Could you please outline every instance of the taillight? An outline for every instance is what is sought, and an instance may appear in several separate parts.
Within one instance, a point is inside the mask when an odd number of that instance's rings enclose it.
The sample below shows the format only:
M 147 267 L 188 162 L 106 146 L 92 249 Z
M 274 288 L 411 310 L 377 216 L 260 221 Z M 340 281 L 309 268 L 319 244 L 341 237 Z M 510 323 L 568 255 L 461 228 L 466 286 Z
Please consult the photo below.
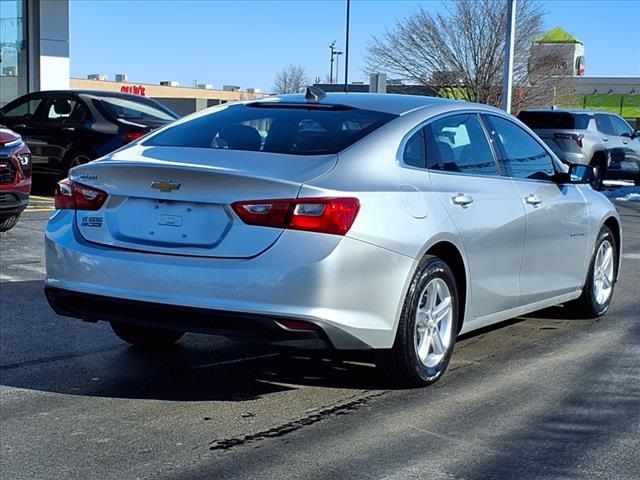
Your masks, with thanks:
M 585 135 L 581 134 L 567 133 L 554 133 L 554 138 L 567 140 L 571 140 L 575 141 L 577 145 L 581 148 L 583 147 L 583 143 L 582 141 Z
M 55 197 L 55 208 L 60 210 L 64 209 L 81 210 L 97 210 L 101 208 L 107 198 L 107 193 L 101 190 L 86 186 L 72 181 L 68 179 L 64 179 L 56 184 Z
M 146 132 L 144 131 L 133 131 L 129 132 L 126 132 L 122 135 L 126 143 L 131 142 L 140 138 L 146 134 Z
M 345 235 L 353 224 L 360 207 L 358 199 L 341 197 L 335 198 L 308 198 L 288 199 L 245 201 L 232 204 L 232 208 L 245 223 L 255 225 L 279 228 L 301 230 L 340 235 Z

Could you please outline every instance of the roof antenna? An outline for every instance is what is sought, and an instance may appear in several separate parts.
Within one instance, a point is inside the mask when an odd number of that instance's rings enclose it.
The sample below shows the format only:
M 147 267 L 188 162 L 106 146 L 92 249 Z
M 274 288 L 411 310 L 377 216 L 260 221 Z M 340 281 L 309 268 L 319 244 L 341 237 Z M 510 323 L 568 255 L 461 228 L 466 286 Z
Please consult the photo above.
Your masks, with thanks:
M 316 86 L 308 86 L 306 90 L 305 97 L 306 101 L 319 101 L 325 98 L 326 97 L 326 93 L 320 88 Z

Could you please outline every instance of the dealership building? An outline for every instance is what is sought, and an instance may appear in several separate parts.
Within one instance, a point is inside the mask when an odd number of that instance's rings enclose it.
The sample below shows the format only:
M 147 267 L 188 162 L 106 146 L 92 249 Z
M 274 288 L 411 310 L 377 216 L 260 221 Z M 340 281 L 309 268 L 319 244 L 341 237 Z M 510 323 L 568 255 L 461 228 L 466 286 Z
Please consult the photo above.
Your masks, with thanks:
M 217 104 L 265 96 L 256 89 L 241 90 L 237 85 L 227 85 L 215 90 L 210 84 L 203 84 L 192 87 L 179 87 L 175 81 L 160 82 L 159 85 L 129 82 L 125 74 L 115 75 L 111 82 L 102 74 L 90 75 L 85 79 L 70 78 L 69 35 L 69 0 L 0 0 L 0 107 L 20 96 L 33 91 L 63 89 L 80 89 L 125 92 L 150 97 L 160 101 L 179 114 L 183 115 Z

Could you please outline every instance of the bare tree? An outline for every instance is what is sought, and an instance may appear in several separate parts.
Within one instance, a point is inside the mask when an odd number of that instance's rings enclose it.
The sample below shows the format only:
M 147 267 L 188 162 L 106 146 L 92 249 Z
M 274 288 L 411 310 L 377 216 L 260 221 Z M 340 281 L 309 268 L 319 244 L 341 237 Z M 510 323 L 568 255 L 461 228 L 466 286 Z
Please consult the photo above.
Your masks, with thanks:
M 276 76 L 274 83 L 274 91 L 279 94 L 296 93 L 302 92 L 309 83 L 309 81 L 305 70 L 302 66 L 290 64 L 290 65 L 280 71 Z
M 367 73 L 384 72 L 425 85 L 435 87 L 442 95 L 477 102 L 499 105 L 501 101 L 501 87 L 503 71 L 507 2 L 503 0 L 458 0 L 454 2 L 444 2 L 444 11 L 440 13 L 430 13 L 421 8 L 403 20 L 397 20 L 393 28 L 378 36 L 373 36 L 369 43 L 366 59 Z M 531 81 L 540 82 L 549 75 L 530 75 L 529 62 L 529 49 L 534 39 L 542 32 L 544 11 L 538 0 L 519 0 L 517 9 L 516 38 L 514 56 L 514 111 L 526 105 L 532 92 L 541 92 L 545 89 L 532 89 Z

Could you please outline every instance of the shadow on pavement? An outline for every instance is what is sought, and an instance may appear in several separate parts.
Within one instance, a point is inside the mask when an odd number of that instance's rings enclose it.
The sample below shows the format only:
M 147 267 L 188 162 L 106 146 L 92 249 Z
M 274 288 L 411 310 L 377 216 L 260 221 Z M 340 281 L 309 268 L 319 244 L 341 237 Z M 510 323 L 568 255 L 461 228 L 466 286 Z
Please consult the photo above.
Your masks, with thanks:
M 348 361 L 352 360 L 363 361 L 363 355 L 344 356 L 278 350 L 234 341 L 215 336 L 188 334 L 177 344 L 164 351 L 145 352 L 129 346 L 118 339 L 106 323 L 91 324 L 58 316 L 50 310 L 42 292 L 42 281 L 2 283 L 0 375 L 0 384 L 12 387 L 67 394 L 121 398 L 137 398 L 190 401 L 213 400 L 247 400 L 278 391 L 294 389 L 299 385 L 310 385 L 356 389 L 380 387 L 380 379 L 373 365 Z

